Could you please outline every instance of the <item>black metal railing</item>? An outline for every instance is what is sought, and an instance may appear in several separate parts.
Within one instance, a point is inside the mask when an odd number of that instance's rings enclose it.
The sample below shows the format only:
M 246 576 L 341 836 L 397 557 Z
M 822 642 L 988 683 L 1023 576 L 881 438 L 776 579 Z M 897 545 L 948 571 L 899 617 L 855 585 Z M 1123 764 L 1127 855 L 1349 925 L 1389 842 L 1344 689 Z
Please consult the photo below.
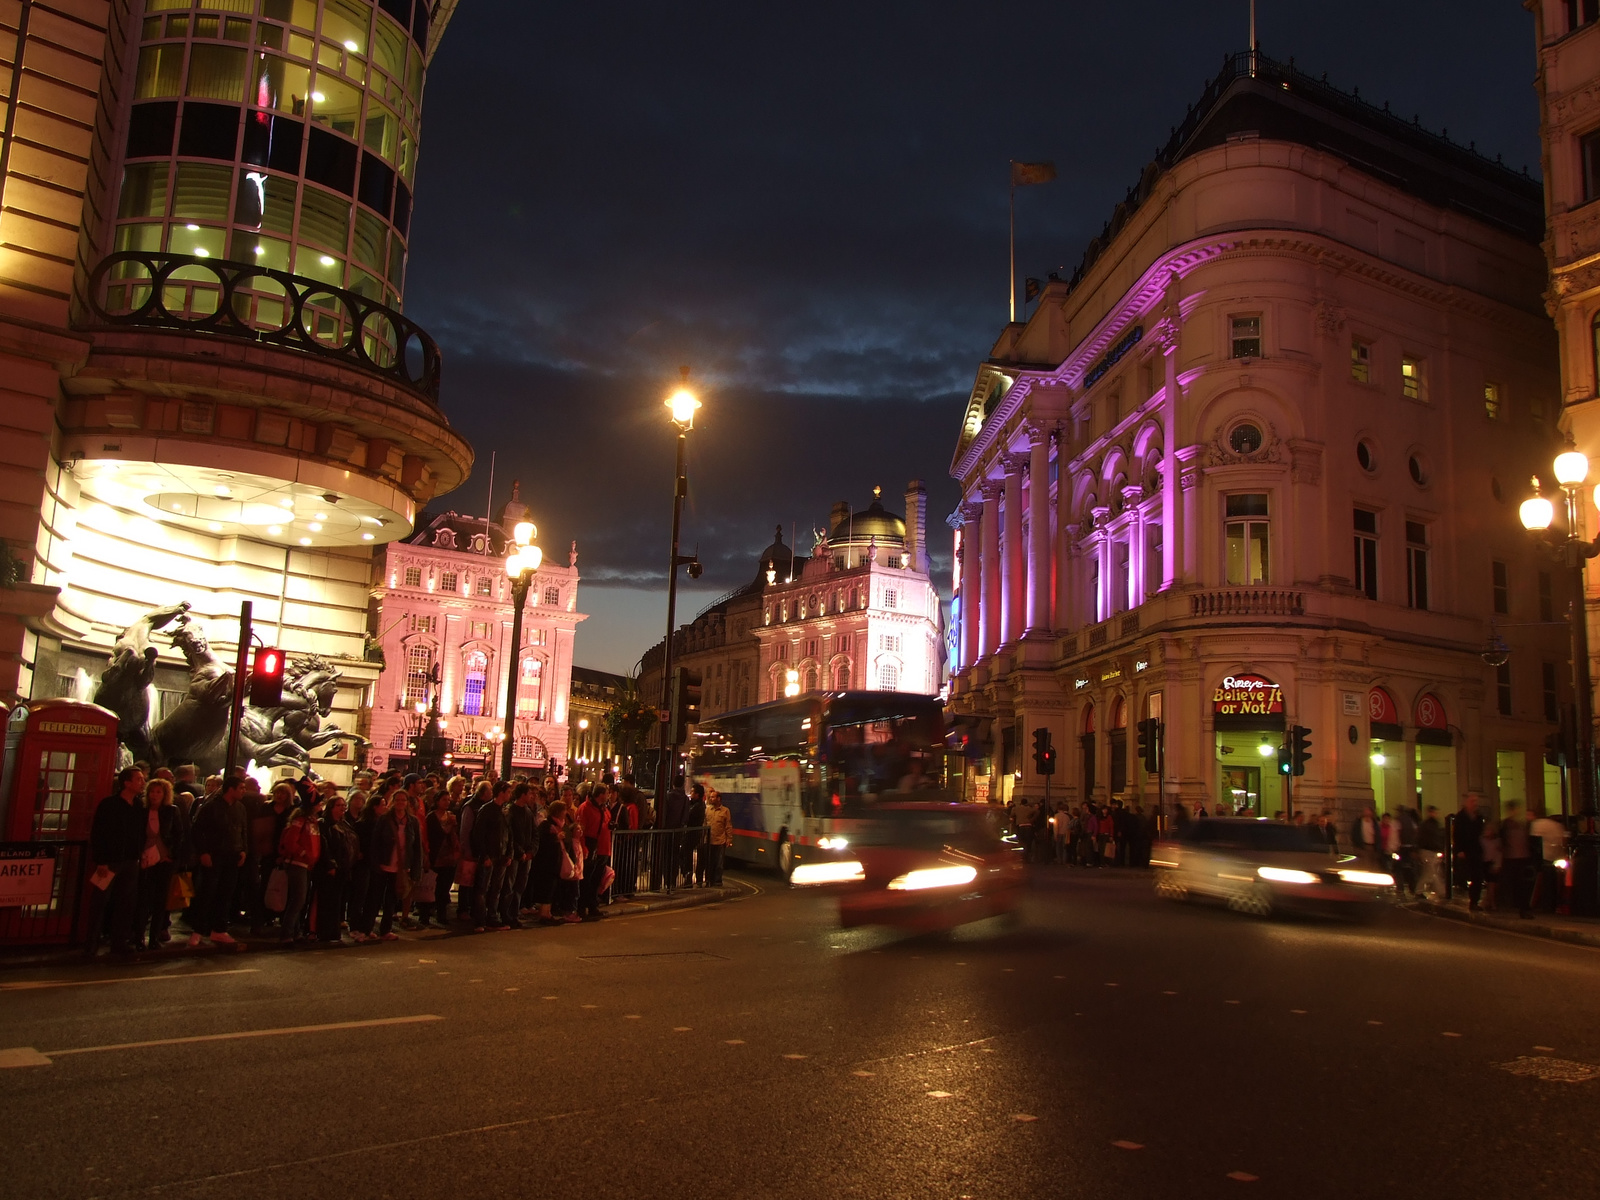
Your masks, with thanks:
M 678 829 L 655 829 L 616 831 L 613 835 L 612 867 L 615 873 L 612 897 L 624 897 L 645 893 L 673 893 L 681 883 L 692 881 L 697 857 L 707 845 L 705 827 Z
M 180 254 L 126 251 L 111 254 L 99 263 L 90 277 L 89 302 L 95 318 L 107 326 L 152 328 L 221 335 L 300 350 L 376 373 L 437 403 L 442 362 L 437 344 L 415 323 L 397 311 L 357 293 L 304 277 L 252 264 Z
M 84 903 L 88 849 L 87 841 L 42 842 L 55 850 L 56 857 L 50 903 L 30 906 L 0 908 L 0 946 L 71 944 L 82 939 L 82 920 L 86 911 Z

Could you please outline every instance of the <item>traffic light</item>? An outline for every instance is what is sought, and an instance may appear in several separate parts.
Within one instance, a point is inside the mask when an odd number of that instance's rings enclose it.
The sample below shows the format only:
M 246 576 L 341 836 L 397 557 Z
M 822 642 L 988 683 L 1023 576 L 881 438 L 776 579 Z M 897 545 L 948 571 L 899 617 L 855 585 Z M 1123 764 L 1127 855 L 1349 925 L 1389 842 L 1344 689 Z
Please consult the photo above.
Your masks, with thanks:
M 1290 731 L 1290 757 L 1293 775 L 1298 777 L 1305 775 L 1305 764 L 1312 756 L 1310 749 L 1312 743 L 1310 739 L 1311 729 L 1296 725 Z
M 675 746 L 684 744 L 688 738 L 688 727 L 698 723 L 700 715 L 702 672 L 679 666 L 674 669 L 670 729 L 670 744 Z
M 1033 758 L 1037 775 L 1052 776 L 1055 772 L 1056 753 L 1052 744 L 1051 733 L 1047 727 L 1040 727 L 1033 730 L 1034 747 Z
M 1162 756 L 1164 729 L 1162 722 L 1155 718 L 1147 718 L 1138 722 L 1138 752 L 1145 771 L 1150 774 L 1162 774 Z
M 1290 746 L 1287 741 L 1279 745 L 1277 752 L 1277 769 L 1279 774 L 1283 776 L 1292 775 L 1293 769 Z
M 252 706 L 263 709 L 281 706 L 284 677 L 285 654 L 278 648 L 261 647 L 255 650 L 250 673 L 249 702 Z

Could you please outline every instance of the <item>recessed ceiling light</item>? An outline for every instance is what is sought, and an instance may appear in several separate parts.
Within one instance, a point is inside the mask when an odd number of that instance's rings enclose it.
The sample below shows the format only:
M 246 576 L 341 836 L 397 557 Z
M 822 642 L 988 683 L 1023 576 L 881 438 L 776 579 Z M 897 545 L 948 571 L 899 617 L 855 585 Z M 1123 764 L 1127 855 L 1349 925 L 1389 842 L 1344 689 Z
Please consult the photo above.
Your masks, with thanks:
M 313 91 L 311 94 L 311 99 L 316 103 L 322 103 L 326 99 L 325 94 L 318 91 Z
M 366 532 L 362 534 L 362 539 L 365 540 L 370 541 L 374 540 L 374 536 L 371 532 Z
M 323 529 L 323 525 L 318 522 L 311 522 L 308 527 L 312 532 L 321 532 Z
M 360 48 L 357 42 L 353 40 L 346 40 L 343 44 L 347 51 L 358 52 Z
M 270 536 L 277 536 L 281 534 L 282 530 L 281 526 L 273 525 L 268 527 L 267 531 Z
M 177 512 L 181 512 L 182 508 L 181 504 L 177 503 L 172 503 L 170 506 L 172 511 Z
M 328 267 L 334 266 L 336 261 L 332 256 L 327 255 L 323 255 L 319 257 L 321 265 Z
M 223 528 L 222 524 L 215 522 L 210 522 L 207 527 L 213 532 L 220 532 Z
M 292 498 L 287 498 L 287 497 L 280 501 L 280 506 L 286 508 L 292 508 L 293 504 Z
M 258 245 L 254 248 L 254 253 L 257 255 L 262 255 L 266 253 L 264 246 Z
M 316 520 L 323 521 L 327 520 L 327 514 L 324 512 L 318 512 L 316 515 Z
M 196 247 L 194 252 L 197 257 L 209 257 L 209 250 L 203 247 Z
M 198 224 L 190 223 L 184 227 L 189 231 L 198 231 L 200 227 Z
M 219 497 L 227 497 L 231 495 L 231 489 L 225 485 L 217 485 L 214 490 L 215 494 Z
M 299 543 L 303 546 L 310 546 L 312 543 L 312 539 L 308 537 L 302 537 L 299 539 Z

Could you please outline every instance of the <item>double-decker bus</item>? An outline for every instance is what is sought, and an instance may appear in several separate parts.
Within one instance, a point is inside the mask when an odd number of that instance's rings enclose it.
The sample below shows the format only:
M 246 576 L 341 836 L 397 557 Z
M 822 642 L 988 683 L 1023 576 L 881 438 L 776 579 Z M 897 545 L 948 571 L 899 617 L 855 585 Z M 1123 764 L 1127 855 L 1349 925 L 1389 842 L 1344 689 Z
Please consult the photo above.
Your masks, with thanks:
M 901 801 L 955 801 L 947 776 L 944 719 L 939 698 L 927 695 L 863 691 L 819 694 L 742 709 L 701 723 L 694 732 L 690 766 L 691 778 L 717 790 L 732 814 L 733 838 L 730 857 L 777 870 L 786 880 L 799 862 L 838 852 L 877 804 Z

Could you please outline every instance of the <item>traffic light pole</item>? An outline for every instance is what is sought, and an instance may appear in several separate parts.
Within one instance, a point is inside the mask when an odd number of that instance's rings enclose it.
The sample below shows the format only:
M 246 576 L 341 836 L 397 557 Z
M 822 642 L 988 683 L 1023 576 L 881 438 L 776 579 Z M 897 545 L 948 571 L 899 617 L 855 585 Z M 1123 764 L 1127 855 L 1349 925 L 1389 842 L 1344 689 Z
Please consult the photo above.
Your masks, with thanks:
M 241 603 L 239 622 L 239 635 L 230 711 L 229 731 L 223 776 L 225 780 L 231 776 L 236 765 L 244 696 L 246 692 L 252 634 L 253 602 L 246 600 Z

